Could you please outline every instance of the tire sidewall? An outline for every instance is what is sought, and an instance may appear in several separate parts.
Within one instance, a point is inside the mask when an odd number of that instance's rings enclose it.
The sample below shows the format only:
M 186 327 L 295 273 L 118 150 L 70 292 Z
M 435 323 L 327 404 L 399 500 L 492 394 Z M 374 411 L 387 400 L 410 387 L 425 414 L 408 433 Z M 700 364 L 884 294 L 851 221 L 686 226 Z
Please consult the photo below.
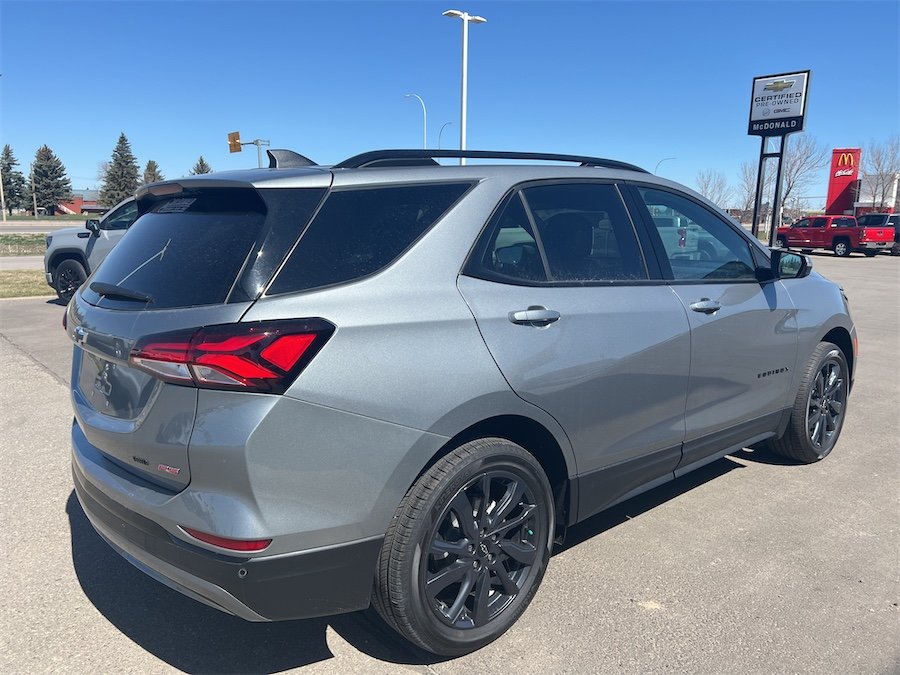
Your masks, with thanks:
M 512 443 L 498 439 L 489 446 L 480 448 L 471 460 L 457 467 L 447 477 L 447 483 L 432 494 L 424 516 L 413 526 L 410 541 L 416 542 L 413 554 L 405 559 L 400 571 L 404 583 L 409 615 L 414 621 L 416 632 L 429 643 L 436 652 L 445 655 L 458 655 L 481 647 L 503 634 L 522 614 L 538 589 L 546 569 L 552 547 L 554 517 L 552 492 L 543 470 L 533 457 Z M 442 516 L 449 501 L 468 483 L 482 473 L 496 470 L 509 471 L 524 481 L 535 498 L 541 502 L 540 537 L 537 542 L 540 553 L 531 570 L 525 587 L 499 615 L 484 626 L 464 630 L 452 628 L 441 621 L 430 607 L 428 599 L 422 594 L 421 581 L 427 555 L 423 548 L 428 545 L 437 520 Z M 530 471 L 522 471 L 523 465 Z

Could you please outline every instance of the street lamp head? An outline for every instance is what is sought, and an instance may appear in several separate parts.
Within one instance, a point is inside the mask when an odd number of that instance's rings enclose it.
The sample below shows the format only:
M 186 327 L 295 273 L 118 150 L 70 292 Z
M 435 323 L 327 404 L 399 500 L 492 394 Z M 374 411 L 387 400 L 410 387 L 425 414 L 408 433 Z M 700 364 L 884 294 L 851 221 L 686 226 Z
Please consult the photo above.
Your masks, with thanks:
M 441 15 L 452 18 L 459 18 L 466 22 L 477 23 L 486 23 L 487 19 L 483 17 L 470 15 L 466 12 L 458 10 L 447 10 Z

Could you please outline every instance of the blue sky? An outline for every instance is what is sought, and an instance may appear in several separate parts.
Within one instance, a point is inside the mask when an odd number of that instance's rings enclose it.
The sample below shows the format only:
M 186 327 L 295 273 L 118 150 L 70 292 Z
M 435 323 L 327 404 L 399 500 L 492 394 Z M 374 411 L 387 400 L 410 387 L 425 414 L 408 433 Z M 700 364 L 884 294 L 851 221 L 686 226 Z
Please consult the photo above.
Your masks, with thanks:
M 9 143 L 24 165 L 45 142 L 61 157 L 76 189 L 97 186 L 98 164 L 109 159 L 120 132 L 125 132 L 141 165 L 154 158 L 169 179 L 186 174 L 201 153 L 216 171 L 256 166 L 255 147 L 229 155 L 225 135 L 239 129 L 244 140 L 260 137 L 328 164 L 362 151 L 387 147 L 421 147 L 422 107 L 404 93 L 417 93 L 427 102 L 429 147 L 437 147 L 438 129 L 447 121 L 442 147 L 458 147 L 461 22 L 440 16 L 445 9 L 462 9 L 489 19 L 470 28 L 468 148 L 593 154 L 632 162 L 651 170 L 665 157 L 658 173 L 692 186 L 699 169 L 721 170 L 734 183 L 742 160 L 757 161 L 759 139 L 745 135 L 753 76 L 812 69 L 806 132 L 831 147 L 854 147 L 898 133 L 900 117 L 897 34 L 899 2 L 685 2 L 497 2 L 420 0 L 413 2 L 161 2 L 0 2 L 0 143 Z M 826 169 L 808 195 L 825 195 Z

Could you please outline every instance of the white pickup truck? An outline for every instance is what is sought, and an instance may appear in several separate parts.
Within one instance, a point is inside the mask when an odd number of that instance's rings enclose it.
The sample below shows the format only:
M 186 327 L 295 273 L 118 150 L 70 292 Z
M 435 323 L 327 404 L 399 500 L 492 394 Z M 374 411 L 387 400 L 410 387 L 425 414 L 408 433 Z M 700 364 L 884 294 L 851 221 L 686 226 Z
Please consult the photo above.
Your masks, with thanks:
M 55 290 L 60 300 L 67 303 L 78 288 L 99 265 L 139 215 L 135 198 L 128 198 L 117 205 L 98 220 L 89 218 L 83 227 L 73 227 L 60 229 L 47 236 L 47 248 L 44 258 L 45 275 L 47 283 Z

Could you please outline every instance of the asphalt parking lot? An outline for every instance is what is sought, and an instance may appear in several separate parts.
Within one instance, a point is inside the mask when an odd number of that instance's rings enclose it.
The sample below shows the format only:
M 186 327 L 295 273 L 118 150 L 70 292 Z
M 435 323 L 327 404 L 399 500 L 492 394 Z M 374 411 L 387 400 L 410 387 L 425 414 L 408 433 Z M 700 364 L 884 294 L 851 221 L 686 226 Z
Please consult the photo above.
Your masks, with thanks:
M 0 436 L 3 440 L 3 488 L 0 492 L 0 546 L 4 552 L 0 580 L 0 672 L 187 672 L 458 673 L 480 672 L 587 673 L 900 673 L 900 464 L 898 410 L 900 398 L 900 258 L 814 255 L 814 268 L 845 286 L 860 336 L 860 362 L 842 439 L 828 460 L 811 466 L 794 466 L 765 451 L 745 450 L 618 506 L 571 530 L 566 545 L 556 552 L 536 600 L 509 633 L 479 652 L 448 662 L 408 648 L 366 612 L 331 618 L 273 624 L 249 624 L 194 602 L 146 577 L 112 552 L 90 527 L 72 492 L 68 454 L 71 413 L 68 392 L 70 347 L 60 325 L 63 308 L 48 299 L 0 300 L 0 360 L 5 385 L 0 390 Z

